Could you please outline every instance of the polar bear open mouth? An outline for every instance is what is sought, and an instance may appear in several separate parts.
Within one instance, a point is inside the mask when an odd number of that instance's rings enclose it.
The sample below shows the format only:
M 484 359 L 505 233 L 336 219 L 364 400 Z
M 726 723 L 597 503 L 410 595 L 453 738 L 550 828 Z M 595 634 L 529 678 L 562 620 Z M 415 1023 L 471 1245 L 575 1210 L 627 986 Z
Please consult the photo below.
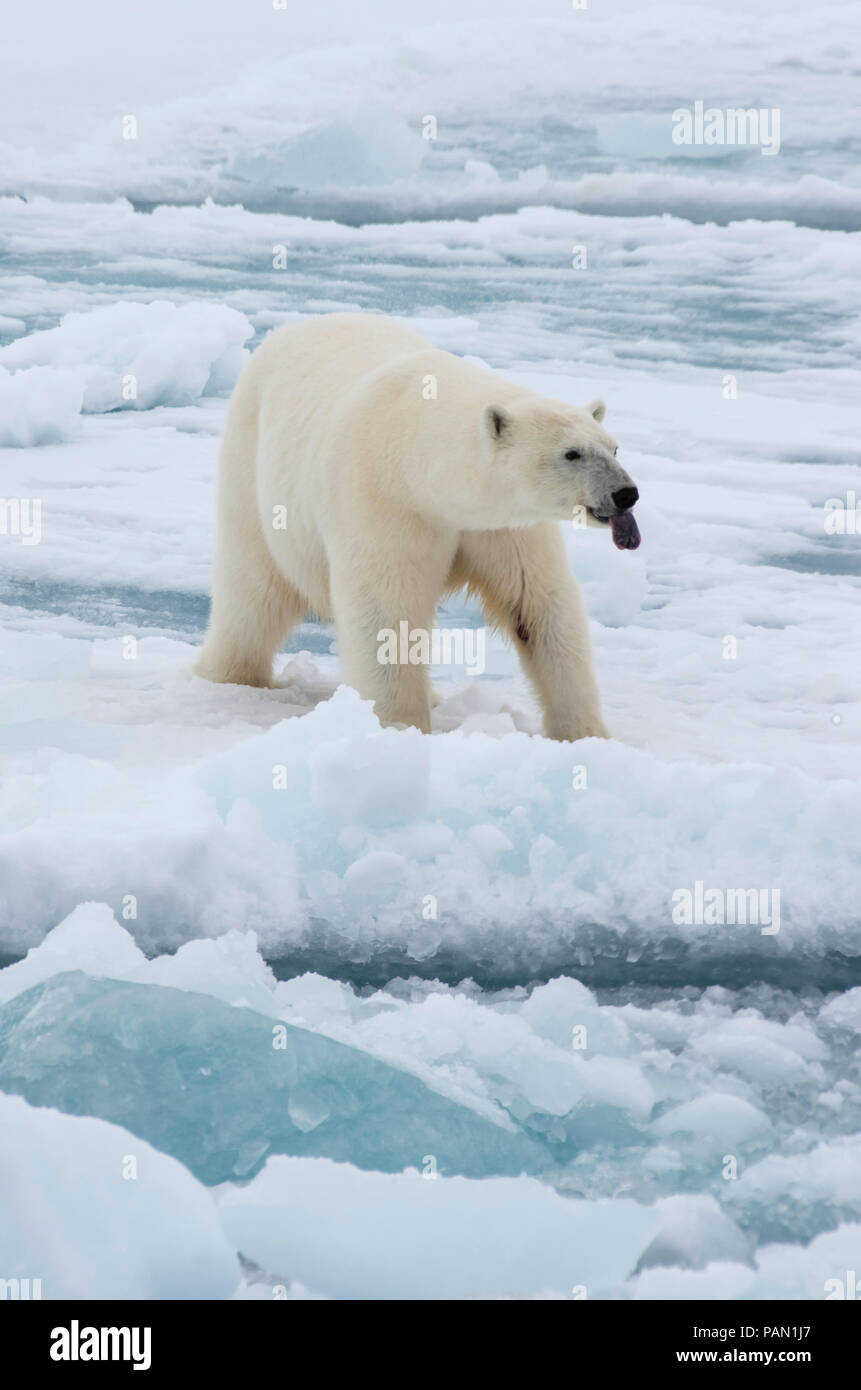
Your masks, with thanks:
M 613 541 L 617 548 L 634 550 L 640 545 L 641 537 L 636 520 L 630 510 L 614 514 L 608 517 L 600 514 L 589 508 L 591 515 L 602 524 L 609 524 L 612 534 Z

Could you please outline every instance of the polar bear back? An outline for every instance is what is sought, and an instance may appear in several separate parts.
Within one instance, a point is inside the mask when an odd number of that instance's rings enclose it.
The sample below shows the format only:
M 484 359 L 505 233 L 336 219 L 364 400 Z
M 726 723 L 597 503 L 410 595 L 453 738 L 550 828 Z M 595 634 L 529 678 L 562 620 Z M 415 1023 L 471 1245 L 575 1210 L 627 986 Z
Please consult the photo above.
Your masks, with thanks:
M 482 412 L 491 401 L 503 402 L 531 393 L 432 345 L 412 328 L 377 315 L 339 314 L 279 329 L 270 335 L 253 356 L 239 383 L 233 409 L 253 415 L 256 432 L 256 491 L 268 540 L 285 541 L 268 530 L 273 507 L 287 506 L 288 532 L 300 535 L 303 547 L 319 537 L 338 514 L 360 514 L 381 500 L 429 515 L 451 499 L 452 524 L 469 512 L 471 502 L 487 490 L 479 472 L 458 467 L 457 460 L 475 457 Z M 284 545 L 280 545 L 279 563 L 283 563 Z
M 268 513 L 269 505 L 290 495 L 328 507 L 358 464 L 375 465 L 373 441 L 365 439 L 359 447 L 358 432 L 377 429 L 382 423 L 373 403 L 372 382 L 421 352 L 433 352 L 430 344 L 414 330 L 379 315 L 337 314 L 281 328 L 268 336 L 252 358 L 241 383 L 254 398 L 258 432 L 257 483 L 262 508 Z M 378 409 L 391 416 L 381 398 Z M 386 393 L 384 380 L 379 394 Z

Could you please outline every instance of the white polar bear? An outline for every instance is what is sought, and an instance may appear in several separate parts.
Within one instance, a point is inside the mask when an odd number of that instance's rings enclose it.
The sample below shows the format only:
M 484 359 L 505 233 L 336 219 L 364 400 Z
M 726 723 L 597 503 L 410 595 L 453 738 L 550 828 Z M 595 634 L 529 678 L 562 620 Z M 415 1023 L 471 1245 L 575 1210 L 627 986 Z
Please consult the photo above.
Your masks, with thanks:
M 230 404 L 221 453 L 211 622 L 196 672 L 213 681 L 262 686 L 271 684 L 273 655 L 308 611 L 334 622 L 345 676 L 364 698 L 372 699 L 381 722 L 430 729 L 431 694 L 428 665 L 386 664 L 378 658 L 381 631 L 431 630 L 441 595 L 466 585 L 479 597 L 491 621 L 510 636 L 541 703 L 546 736 L 561 740 L 608 736 L 602 717 L 587 625 L 578 586 L 570 571 L 558 522 L 578 510 L 588 524 L 610 525 L 619 548 L 635 548 L 640 536 L 629 510 L 639 494 L 615 456 L 615 443 L 600 425 L 605 409 L 599 401 L 582 410 L 539 396 L 432 346 L 412 329 L 379 315 L 336 314 L 271 332 L 244 368 Z

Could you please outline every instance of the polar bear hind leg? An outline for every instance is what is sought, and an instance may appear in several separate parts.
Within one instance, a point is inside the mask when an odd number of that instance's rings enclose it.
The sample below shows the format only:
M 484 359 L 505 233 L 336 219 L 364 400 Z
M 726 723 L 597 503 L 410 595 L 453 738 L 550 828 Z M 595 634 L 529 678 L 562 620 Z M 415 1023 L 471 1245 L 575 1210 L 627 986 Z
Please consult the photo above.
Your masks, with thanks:
M 246 402 L 239 391 L 229 413 L 221 454 L 216 551 L 209 628 L 194 672 L 210 681 L 260 687 L 271 687 L 273 658 L 292 628 L 302 620 L 309 606 L 295 587 L 282 575 L 268 549 L 256 503 L 254 463 L 257 431 Z
M 306 605 L 299 594 L 280 574 L 262 544 L 251 565 L 244 557 L 242 570 L 235 570 L 231 583 L 214 585 L 211 623 L 194 673 L 214 682 L 231 683 L 255 687 L 273 686 L 272 668 L 274 656 L 283 644 L 289 632 L 304 617 Z

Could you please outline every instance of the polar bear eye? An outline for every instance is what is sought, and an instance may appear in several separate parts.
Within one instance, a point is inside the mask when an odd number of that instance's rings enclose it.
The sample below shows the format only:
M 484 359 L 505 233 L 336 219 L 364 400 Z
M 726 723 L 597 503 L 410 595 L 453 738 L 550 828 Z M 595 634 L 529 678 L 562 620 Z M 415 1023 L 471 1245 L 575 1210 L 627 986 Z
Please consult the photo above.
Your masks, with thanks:
M 579 451 L 572 449 L 566 452 L 564 456 L 566 460 L 572 461 L 580 459 L 582 456 Z
M 618 455 L 618 447 L 617 445 L 614 449 L 614 457 Z

